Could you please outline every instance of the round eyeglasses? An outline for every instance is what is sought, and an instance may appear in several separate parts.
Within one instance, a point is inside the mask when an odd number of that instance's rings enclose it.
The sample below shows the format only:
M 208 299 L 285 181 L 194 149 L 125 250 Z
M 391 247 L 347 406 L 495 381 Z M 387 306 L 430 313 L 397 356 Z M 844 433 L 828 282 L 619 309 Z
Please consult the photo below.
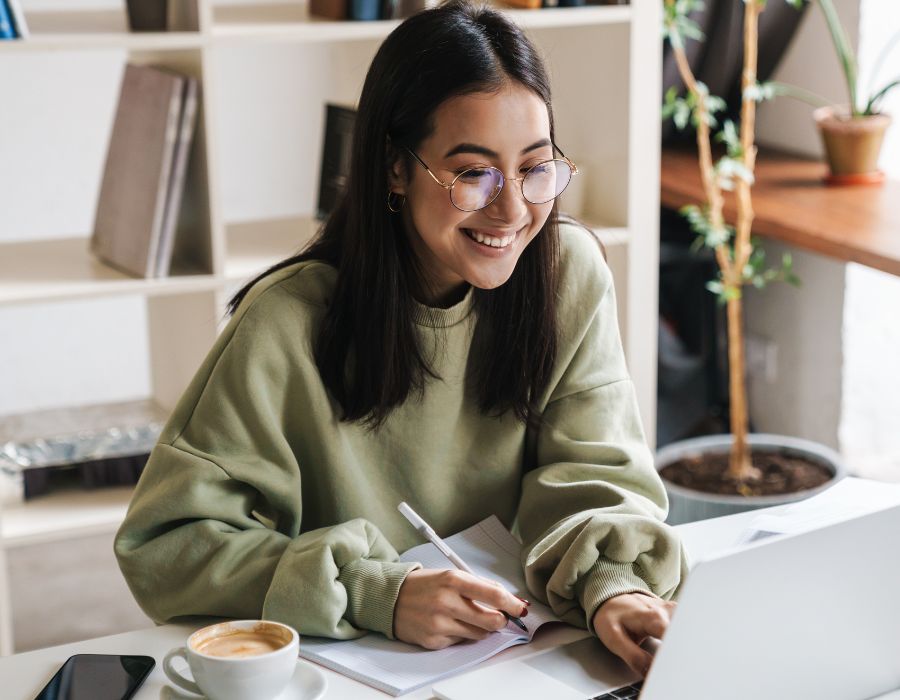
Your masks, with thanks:
M 531 166 L 521 178 L 506 178 L 500 169 L 490 166 L 470 168 L 456 175 L 452 181 L 448 183 L 441 181 L 415 152 L 407 148 L 409 152 L 425 169 L 436 183 L 449 191 L 450 199 L 454 207 L 465 212 L 477 211 L 490 205 L 499 195 L 507 180 L 521 182 L 522 193 L 525 200 L 532 204 L 544 204 L 558 197 L 565 189 L 578 169 L 561 151 L 562 159 L 549 159 Z

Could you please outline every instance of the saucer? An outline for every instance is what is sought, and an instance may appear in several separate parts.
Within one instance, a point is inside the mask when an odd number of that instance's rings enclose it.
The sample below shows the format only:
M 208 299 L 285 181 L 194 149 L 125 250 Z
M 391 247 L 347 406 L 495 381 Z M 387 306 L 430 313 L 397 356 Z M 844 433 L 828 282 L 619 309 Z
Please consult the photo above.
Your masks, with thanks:
M 327 680 L 323 673 L 313 664 L 298 659 L 295 671 L 290 682 L 283 692 L 278 696 L 278 700 L 319 700 L 324 696 L 327 686 Z M 197 700 L 200 696 L 176 689 L 166 683 L 160 695 L 161 700 Z
M 309 662 L 298 660 L 294 674 L 289 684 L 278 698 L 278 700 L 318 700 L 324 696 L 327 686 L 327 680 L 322 671 Z

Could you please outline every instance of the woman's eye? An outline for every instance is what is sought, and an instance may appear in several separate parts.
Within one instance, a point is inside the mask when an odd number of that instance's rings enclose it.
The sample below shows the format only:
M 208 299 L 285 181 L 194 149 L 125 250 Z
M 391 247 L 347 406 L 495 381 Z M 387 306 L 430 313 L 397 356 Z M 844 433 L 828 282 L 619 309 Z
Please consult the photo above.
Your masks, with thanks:
M 485 169 L 468 169 L 460 172 L 462 173 L 461 181 L 474 182 L 479 180 L 489 175 L 489 171 Z

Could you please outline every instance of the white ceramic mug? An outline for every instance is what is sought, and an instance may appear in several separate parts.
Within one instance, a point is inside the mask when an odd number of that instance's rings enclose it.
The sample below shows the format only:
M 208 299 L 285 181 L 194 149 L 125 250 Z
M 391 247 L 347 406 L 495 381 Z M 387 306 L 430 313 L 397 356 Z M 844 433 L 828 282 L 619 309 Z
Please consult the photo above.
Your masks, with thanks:
M 182 689 L 207 697 L 211 700 L 273 700 L 283 691 L 293 676 L 297 661 L 299 645 L 299 635 L 293 628 L 277 622 L 256 620 L 242 620 L 215 624 L 196 631 L 189 637 L 185 646 L 173 649 L 164 658 L 163 669 L 169 680 Z M 197 648 L 213 639 L 223 637 L 239 631 L 260 633 L 277 638 L 284 645 L 272 651 L 246 656 L 223 656 L 204 653 Z M 173 667 L 173 660 L 179 657 L 186 660 L 194 680 L 187 679 Z

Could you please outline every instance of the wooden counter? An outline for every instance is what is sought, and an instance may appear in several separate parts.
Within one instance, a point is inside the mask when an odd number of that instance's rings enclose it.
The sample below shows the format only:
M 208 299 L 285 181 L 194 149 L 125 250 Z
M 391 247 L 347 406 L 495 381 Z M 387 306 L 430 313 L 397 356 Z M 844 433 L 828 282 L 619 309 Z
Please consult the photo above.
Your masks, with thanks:
M 840 260 L 855 262 L 896 275 L 900 275 L 900 181 L 888 180 L 879 186 L 828 186 L 822 181 L 828 165 L 761 148 L 758 155 L 752 197 L 755 214 L 753 233 Z M 661 204 L 675 210 L 686 204 L 698 204 L 705 201 L 695 150 L 663 149 L 661 177 Z M 729 223 L 735 223 L 734 195 L 726 193 L 726 217 Z

